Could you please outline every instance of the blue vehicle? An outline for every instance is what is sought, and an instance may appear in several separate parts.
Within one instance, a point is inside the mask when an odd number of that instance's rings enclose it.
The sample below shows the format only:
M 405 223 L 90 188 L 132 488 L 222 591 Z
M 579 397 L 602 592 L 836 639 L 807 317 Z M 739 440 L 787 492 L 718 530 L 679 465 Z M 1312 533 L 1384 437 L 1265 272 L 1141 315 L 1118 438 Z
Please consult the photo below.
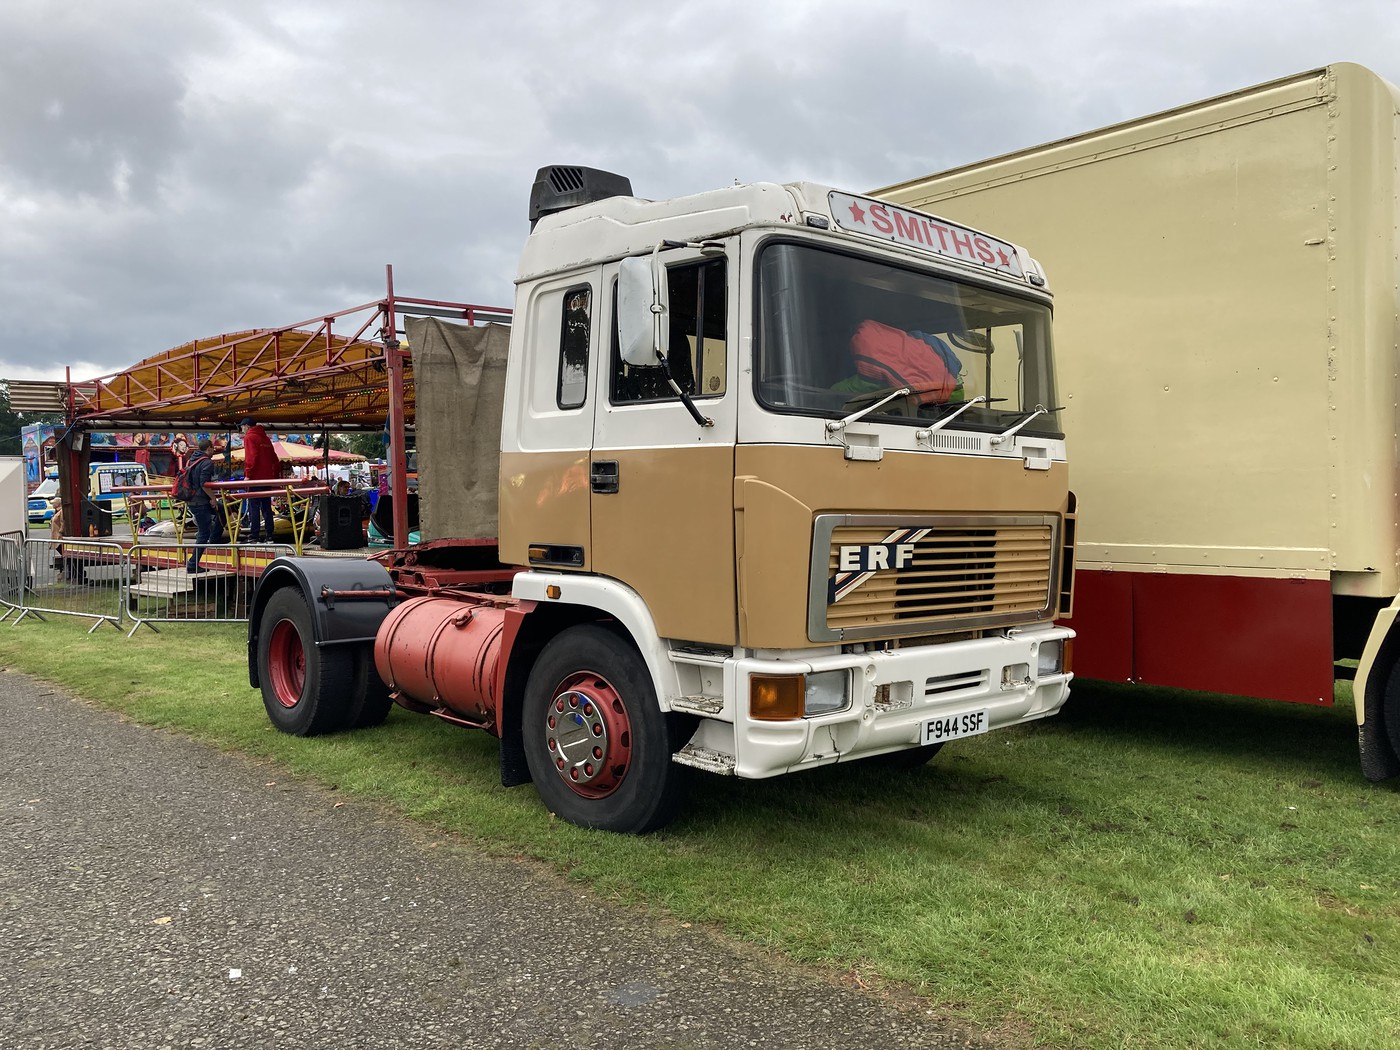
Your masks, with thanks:
M 29 495 L 27 502 L 27 514 L 29 523 L 47 523 L 52 517 L 54 512 L 49 500 L 58 495 L 58 477 L 56 473 L 48 475 L 34 491 Z

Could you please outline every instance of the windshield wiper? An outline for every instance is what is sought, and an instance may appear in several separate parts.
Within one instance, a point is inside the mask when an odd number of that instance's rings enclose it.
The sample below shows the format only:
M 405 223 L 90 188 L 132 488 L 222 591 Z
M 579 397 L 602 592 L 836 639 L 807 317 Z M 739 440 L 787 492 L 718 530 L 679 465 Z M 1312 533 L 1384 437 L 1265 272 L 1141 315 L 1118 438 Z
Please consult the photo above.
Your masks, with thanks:
M 898 387 L 893 389 L 883 398 L 848 415 L 839 420 L 830 420 L 825 424 L 827 432 L 833 434 L 842 431 L 851 423 L 855 422 L 893 400 L 900 397 L 909 395 L 912 391 L 907 387 Z M 864 394 L 856 398 L 849 399 L 847 403 L 851 400 L 857 400 L 872 396 L 872 394 Z
M 1042 415 L 1065 410 L 1063 406 L 1052 408 L 1047 408 L 1042 405 L 1038 405 L 1009 429 L 991 439 L 991 446 L 998 446 L 1015 436 L 1018 432 L 1035 419 Z
M 926 434 L 930 434 L 935 431 L 940 430 L 966 411 L 978 404 L 984 403 L 989 404 L 1006 401 L 1006 398 L 989 398 L 983 395 L 979 395 L 958 405 L 956 409 L 949 414 L 940 416 L 922 432 Z M 951 403 L 940 406 L 940 410 L 952 407 Z

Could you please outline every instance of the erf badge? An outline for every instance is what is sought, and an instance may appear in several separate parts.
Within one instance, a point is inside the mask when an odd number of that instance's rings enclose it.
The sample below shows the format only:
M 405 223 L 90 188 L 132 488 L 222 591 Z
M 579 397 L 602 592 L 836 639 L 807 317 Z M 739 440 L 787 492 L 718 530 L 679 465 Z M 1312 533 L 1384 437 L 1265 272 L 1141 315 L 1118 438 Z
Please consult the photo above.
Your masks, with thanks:
M 900 570 L 914 565 L 917 542 L 930 533 L 931 529 L 899 529 L 887 536 L 882 543 L 841 545 L 838 549 L 837 572 L 829 580 L 828 604 L 835 604 L 880 570 Z
M 840 547 L 838 567 L 841 572 L 872 571 L 891 568 L 900 569 L 912 563 L 915 547 L 913 543 L 869 545 L 844 545 Z

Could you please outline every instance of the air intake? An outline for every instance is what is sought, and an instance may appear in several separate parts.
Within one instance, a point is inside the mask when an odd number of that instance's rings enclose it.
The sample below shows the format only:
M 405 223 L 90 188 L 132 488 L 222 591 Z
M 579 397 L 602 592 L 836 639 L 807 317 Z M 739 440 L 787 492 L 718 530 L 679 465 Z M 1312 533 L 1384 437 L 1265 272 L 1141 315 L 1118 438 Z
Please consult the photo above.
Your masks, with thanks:
M 612 197 L 633 195 L 630 180 L 623 176 L 593 168 L 557 165 L 540 168 L 532 187 L 529 209 L 531 229 L 542 216 Z

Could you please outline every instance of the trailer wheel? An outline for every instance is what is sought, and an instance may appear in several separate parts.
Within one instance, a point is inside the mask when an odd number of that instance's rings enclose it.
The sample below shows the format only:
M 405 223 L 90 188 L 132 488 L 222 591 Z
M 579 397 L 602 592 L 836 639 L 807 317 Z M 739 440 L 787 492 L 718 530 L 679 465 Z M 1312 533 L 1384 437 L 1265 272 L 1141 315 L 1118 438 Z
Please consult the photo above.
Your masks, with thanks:
M 661 828 L 674 815 L 682 787 L 681 771 L 672 761 L 671 735 L 644 662 L 631 643 L 608 628 L 590 624 L 569 628 L 548 643 L 531 671 L 526 688 L 522 716 L 525 751 L 532 779 L 546 807 L 566 821 L 584 827 L 638 834 Z
M 390 690 L 377 673 L 374 663 L 373 644 L 356 648 L 354 679 L 346 722 L 350 729 L 375 727 L 383 723 L 393 705 Z
M 1383 716 L 1382 723 L 1392 751 L 1397 759 L 1400 759 L 1400 656 L 1392 662 L 1387 678 L 1383 696 Z
M 354 678 L 354 654 L 344 647 L 316 648 L 310 613 L 299 590 L 287 586 L 271 595 L 262 613 L 258 641 L 258 671 L 264 705 L 270 719 L 279 730 L 296 736 L 312 736 L 344 729 Z
M 873 756 L 865 761 L 886 769 L 907 771 L 919 768 L 931 761 L 944 746 L 941 742 Z

